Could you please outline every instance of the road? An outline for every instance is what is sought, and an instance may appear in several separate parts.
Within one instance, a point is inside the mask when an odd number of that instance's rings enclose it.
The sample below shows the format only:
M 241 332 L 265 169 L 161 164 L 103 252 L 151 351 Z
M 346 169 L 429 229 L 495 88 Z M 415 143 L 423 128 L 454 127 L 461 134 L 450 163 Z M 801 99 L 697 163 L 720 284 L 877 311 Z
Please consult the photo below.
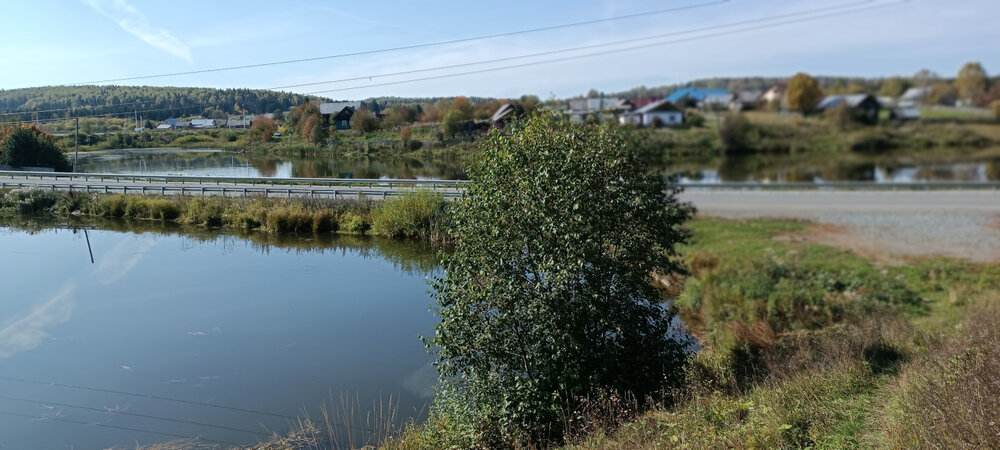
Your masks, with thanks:
M 681 199 L 694 204 L 701 213 L 728 217 L 793 216 L 808 216 L 827 213 L 932 213 L 952 211 L 963 211 L 1000 213 L 1000 190 L 812 190 L 808 191 L 742 190 L 720 190 L 692 189 L 681 193 Z
M 941 256 L 991 264 L 1000 262 L 1000 190 L 862 191 L 731 191 L 689 190 L 681 195 L 682 200 L 692 202 L 702 215 L 741 219 L 756 218 L 788 218 L 806 220 L 817 224 L 800 233 L 784 237 L 848 249 L 885 264 L 905 264 L 909 257 Z

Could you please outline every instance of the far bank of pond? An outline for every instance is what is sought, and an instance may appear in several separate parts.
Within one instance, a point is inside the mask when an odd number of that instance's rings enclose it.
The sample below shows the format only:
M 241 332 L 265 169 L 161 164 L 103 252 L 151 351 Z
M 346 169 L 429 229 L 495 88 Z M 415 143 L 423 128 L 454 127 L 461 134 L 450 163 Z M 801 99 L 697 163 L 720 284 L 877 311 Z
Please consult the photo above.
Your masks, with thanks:
M 810 182 L 833 181 L 919 182 L 928 181 L 1000 181 L 1000 148 L 910 152 L 901 149 L 885 155 L 841 154 L 757 154 L 741 156 L 687 157 L 651 162 L 651 166 L 665 175 L 677 175 L 681 182 L 732 182 L 751 181 L 764 182 L 801 181 Z M 444 179 L 468 179 L 464 162 L 456 158 L 437 158 L 430 155 L 359 158 L 349 158 L 333 155 L 325 156 L 279 157 L 250 153 L 246 154 L 215 149 L 191 149 L 155 148 L 94 151 L 80 154 L 80 170 L 85 172 L 162 175 L 261 177 Z

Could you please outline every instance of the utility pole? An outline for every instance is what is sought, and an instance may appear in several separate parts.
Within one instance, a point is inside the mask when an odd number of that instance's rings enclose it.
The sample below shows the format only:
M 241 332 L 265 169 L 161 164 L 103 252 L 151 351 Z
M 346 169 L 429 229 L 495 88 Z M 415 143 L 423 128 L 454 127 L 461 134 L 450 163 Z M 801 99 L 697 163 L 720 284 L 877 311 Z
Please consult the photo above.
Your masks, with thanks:
M 75 156 L 74 161 L 73 172 L 76 173 L 78 169 L 78 163 L 79 141 L 79 116 L 75 120 Z

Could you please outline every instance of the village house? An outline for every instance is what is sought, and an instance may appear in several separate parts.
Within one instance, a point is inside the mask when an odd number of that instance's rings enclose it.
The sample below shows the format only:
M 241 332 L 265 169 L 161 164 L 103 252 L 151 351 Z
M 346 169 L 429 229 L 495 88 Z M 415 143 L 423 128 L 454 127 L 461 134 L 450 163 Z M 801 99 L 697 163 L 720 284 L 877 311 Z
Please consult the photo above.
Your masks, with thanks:
M 760 99 L 765 105 L 778 104 L 783 101 L 785 93 L 787 86 L 782 83 L 773 86 L 769 89 L 762 95 Z
M 568 108 L 566 112 L 572 122 L 583 122 L 587 117 L 592 115 L 596 118 L 599 114 L 621 112 L 620 106 L 622 102 L 619 98 L 611 98 L 600 97 L 598 98 L 591 98 L 571 100 L 568 103 Z
M 877 123 L 882 106 L 875 97 L 869 94 L 852 94 L 850 95 L 833 95 L 825 97 L 815 108 L 817 112 L 823 112 L 845 105 L 857 120 L 867 123 Z
M 625 124 L 633 124 L 639 126 L 677 126 L 683 124 L 684 119 L 684 115 L 682 110 L 668 100 L 664 99 L 657 102 L 650 103 L 642 107 L 624 114 L 619 119 L 620 123 Z
M 198 129 L 205 129 L 216 128 L 216 119 L 191 119 L 191 128 Z
M 350 120 L 355 112 L 361 108 L 361 103 L 357 101 L 352 102 L 344 102 L 322 103 L 319 105 L 321 114 L 326 122 L 334 125 L 337 130 L 346 130 L 351 128 Z
M 504 129 L 511 118 L 513 118 L 516 111 L 514 107 L 509 103 L 505 103 L 499 108 L 497 110 L 490 119 L 490 124 L 495 128 Z
M 729 104 L 730 109 L 735 112 L 750 110 L 754 110 L 758 108 L 764 94 L 764 91 L 760 90 L 745 90 L 735 94 Z

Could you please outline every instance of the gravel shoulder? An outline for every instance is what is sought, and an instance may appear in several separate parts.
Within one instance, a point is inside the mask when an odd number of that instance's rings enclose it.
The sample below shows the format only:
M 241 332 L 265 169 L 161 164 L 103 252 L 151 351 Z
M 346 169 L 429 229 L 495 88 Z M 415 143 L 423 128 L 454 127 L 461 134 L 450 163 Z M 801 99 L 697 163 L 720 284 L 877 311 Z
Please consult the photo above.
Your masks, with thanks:
M 903 263 L 909 257 L 942 256 L 984 263 L 1000 263 L 1000 191 L 793 191 L 789 192 L 755 191 L 692 191 L 683 193 L 682 199 L 693 203 L 702 215 L 727 218 L 776 218 L 805 220 L 815 224 L 806 232 L 780 237 L 784 239 L 807 241 L 849 249 L 869 258 L 891 264 Z

